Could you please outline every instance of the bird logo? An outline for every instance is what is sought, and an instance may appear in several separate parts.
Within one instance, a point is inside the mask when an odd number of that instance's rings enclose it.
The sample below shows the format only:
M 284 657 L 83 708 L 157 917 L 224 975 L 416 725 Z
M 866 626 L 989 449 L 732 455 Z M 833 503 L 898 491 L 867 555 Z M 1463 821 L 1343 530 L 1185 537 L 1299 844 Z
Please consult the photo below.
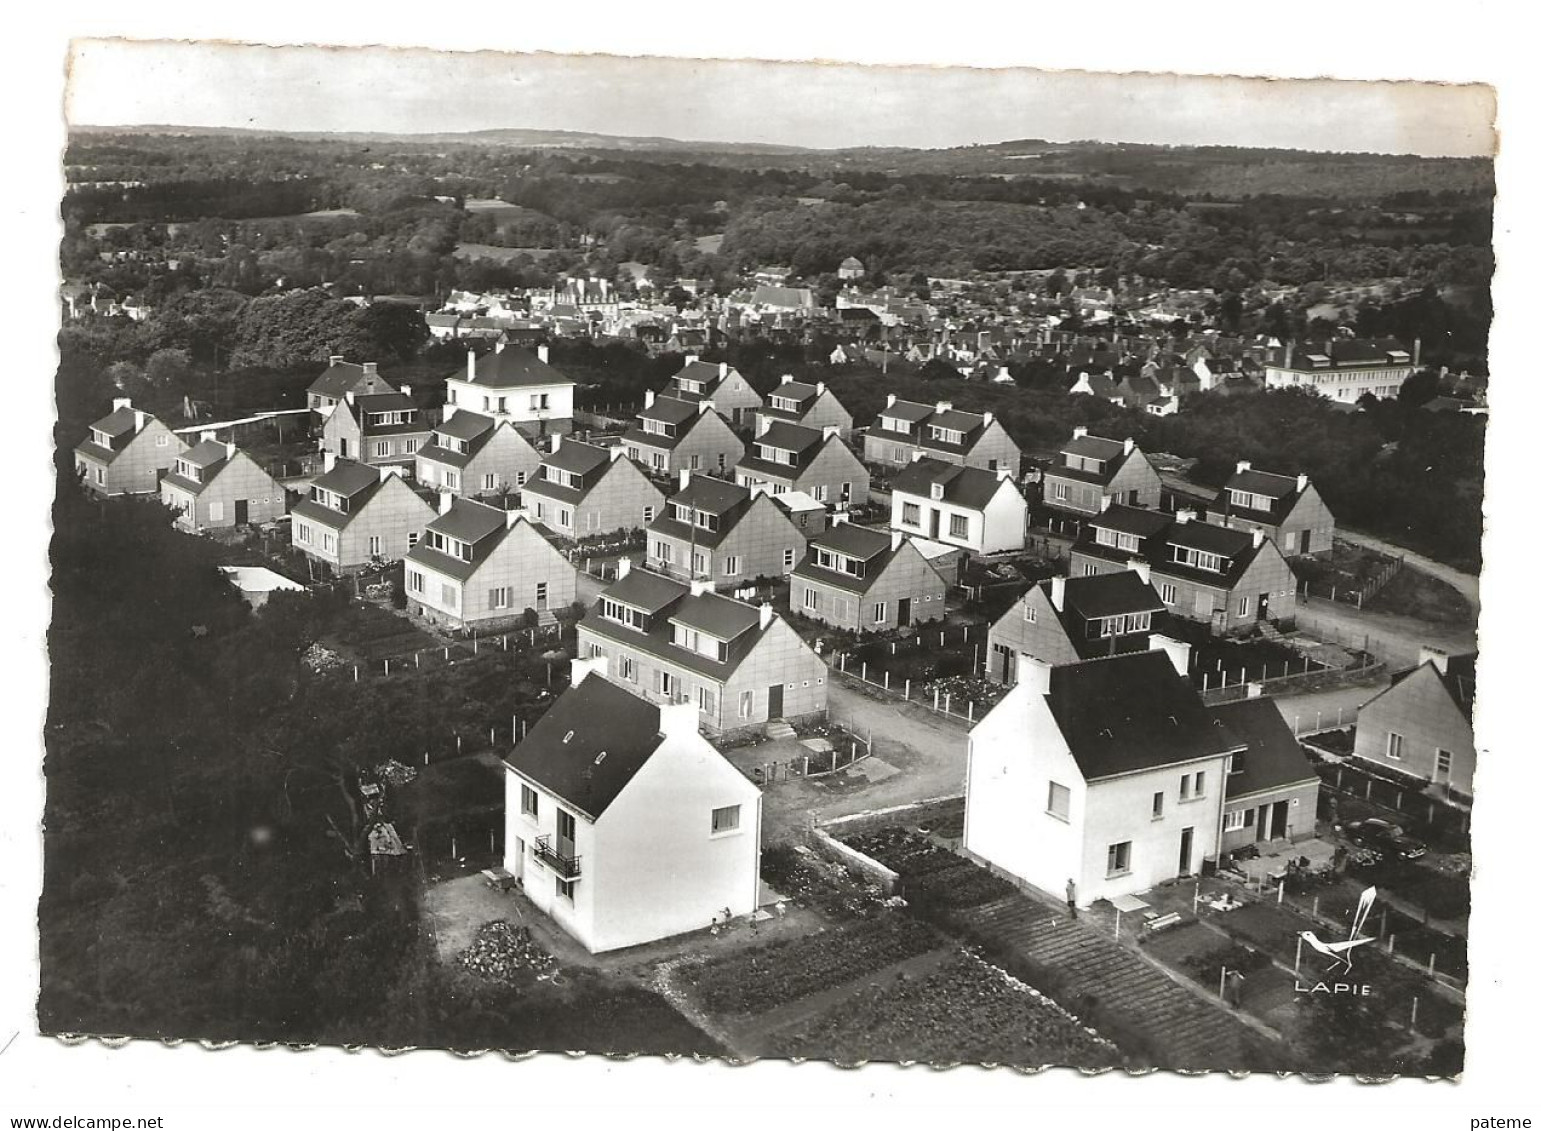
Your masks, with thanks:
M 1348 940 L 1341 942 L 1324 942 L 1312 931 L 1300 931 L 1301 938 L 1315 950 L 1333 960 L 1334 964 L 1328 972 L 1341 968 L 1346 973 L 1352 969 L 1355 949 L 1365 943 L 1373 941 L 1373 937 L 1361 933 L 1376 897 L 1376 890 L 1372 885 L 1362 892 L 1350 929 Z

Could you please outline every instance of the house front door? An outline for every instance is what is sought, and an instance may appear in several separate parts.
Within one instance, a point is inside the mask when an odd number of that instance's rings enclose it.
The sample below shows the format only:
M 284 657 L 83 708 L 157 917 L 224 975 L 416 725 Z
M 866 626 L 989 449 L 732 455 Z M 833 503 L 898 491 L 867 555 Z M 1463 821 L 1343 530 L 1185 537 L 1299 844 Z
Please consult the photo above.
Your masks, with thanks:
M 936 540 L 939 538 L 940 524 L 940 519 L 941 515 L 939 510 L 932 510 L 930 517 L 930 540 Z
M 1310 553 L 1311 532 L 1310 528 L 1300 531 L 1300 543 L 1299 548 L 1301 554 L 1305 554 Z
M 512 873 L 516 882 L 522 885 L 524 878 L 524 867 L 526 847 L 523 838 L 515 838 L 515 852 L 513 856 L 513 862 Z
M 1256 811 L 1256 839 L 1259 843 L 1268 839 L 1268 820 L 1271 807 L 1265 804 L 1258 807 Z
M 1191 871 L 1191 861 L 1194 833 L 1194 827 L 1185 827 L 1181 833 L 1178 872 L 1179 876 L 1188 876 Z
M 784 687 L 779 683 L 768 687 L 768 719 L 781 719 L 784 706 Z
M 1265 592 L 1259 595 L 1258 602 L 1258 619 L 1260 622 L 1266 620 L 1269 598 L 1269 594 Z
M 912 598 L 906 597 L 898 600 L 897 607 L 897 626 L 902 627 L 910 624 Z
M 246 525 L 249 520 L 249 501 L 245 499 L 236 499 L 234 502 L 234 521 L 237 526 Z
M 1285 799 L 1273 804 L 1273 811 L 1271 823 L 1271 839 L 1281 839 L 1287 837 L 1288 831 L 1289 802 Z

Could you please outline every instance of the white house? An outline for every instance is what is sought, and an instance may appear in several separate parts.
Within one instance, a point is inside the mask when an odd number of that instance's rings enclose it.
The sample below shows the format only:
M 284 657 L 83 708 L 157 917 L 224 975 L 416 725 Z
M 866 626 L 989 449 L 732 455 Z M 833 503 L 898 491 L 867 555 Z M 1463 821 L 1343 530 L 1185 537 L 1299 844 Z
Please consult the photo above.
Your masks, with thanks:
M 1022 549 L 1025 544 L 1028 505 L 1019 487 L 1005 467 L 993 472 L 924 457 L 915 460 L 893 480 L 890 529 L 975 553 L 986 554 Z
M 466 367 L 446 380 L 445 419 L 464 408 L 484 415 L 499 423 L 507 421 L 527 436 L 542 436 L 552 433 L 567 434 L 572 431 L 575 383 L 548 364 L 548 348 L 541 345 L 533 355 L 519 348 L 505 348 L 500 344 L 494 352 L 478 358 L 474 352 L 468 352 Z
M 753 913 L 758 903 L 761 823 L 761 792 L 698 733 L 695 705 L 652 703 L 607 680 L 602 659 L 573 661 L 571 686 L 507 756 L 505 864 L 532 903 L 593 953 L 634 946 Z
M 1077 904 L 1143 892 L 1167 880 L 1199 873 L 1203 862 L 1220 854 L 1226 778 L 1233 758 L 1248 745 L 1207 709 L 1164 651 L 1148 651 L 1054 667 L 1023 657 L 1018 684 L 970 733 L 966 777 L 964 849 L 1044 892 L 1064 897 L 1072 880 Z

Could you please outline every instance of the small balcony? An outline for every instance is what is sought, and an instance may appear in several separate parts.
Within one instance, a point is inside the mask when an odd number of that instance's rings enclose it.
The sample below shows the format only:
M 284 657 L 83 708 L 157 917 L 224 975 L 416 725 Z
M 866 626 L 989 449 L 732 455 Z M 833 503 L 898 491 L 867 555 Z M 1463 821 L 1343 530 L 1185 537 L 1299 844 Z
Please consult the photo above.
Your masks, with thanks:
M 581 876 L 581 857 L 563 854 L 558 848 L 562 847 L 571 848 L 570 844 L 562 843 L 555 847 L 551 844 L 551 837 L 547 835 L 536 838 L 534 846 L 535 856 L 541 863 L 555 871 L 559 877 L 565 880 L 573 880 Z

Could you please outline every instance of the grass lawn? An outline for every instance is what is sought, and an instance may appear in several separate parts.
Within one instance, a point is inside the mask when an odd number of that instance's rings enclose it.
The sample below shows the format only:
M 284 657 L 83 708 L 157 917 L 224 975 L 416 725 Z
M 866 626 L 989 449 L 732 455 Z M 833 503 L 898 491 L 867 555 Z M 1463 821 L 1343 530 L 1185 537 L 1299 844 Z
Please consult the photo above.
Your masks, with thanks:
M 1471 624 L 1473 611 L 1465 597 L 1450 584 L 1410 566 L 1406 566 L 1364 607 L 1375 611 L 1406 616 L 1431 623 L 1461 625 Z

